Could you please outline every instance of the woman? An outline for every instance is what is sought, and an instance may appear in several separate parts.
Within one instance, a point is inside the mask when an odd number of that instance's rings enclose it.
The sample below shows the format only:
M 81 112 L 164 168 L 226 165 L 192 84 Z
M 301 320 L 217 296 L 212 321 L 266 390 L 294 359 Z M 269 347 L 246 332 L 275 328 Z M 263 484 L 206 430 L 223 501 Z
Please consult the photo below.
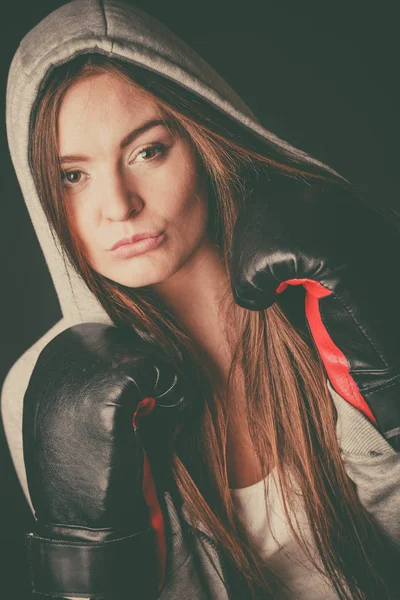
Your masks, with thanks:
M 245 310 L 246 294 L 233 298 L 230 275 L 239 276 L 240 259 L 230 265 L 235 225 L 261 186 L 263 200 L 271 189 L 305 197 L 303 190 L 328 190 L 351 199 L 351 185 L 335 171 L 266 131 L 234 92 L 197 55 L 161 25 L 133 6 L 108 1 L 76 0 L 53 12 L 25 37 L 11 67 L 7 103 L 8 134 L 13 161 L 57 287 L 67 324 L 93 320 L 93 295 L 113 324 L 134 329 L 172 355 L 187 355 L 201 371 L 203 410 L 184 425 L 175 439 L 171 464 L 174 480 L 189 515 L 211 532 L 244 582 L 240 597 L 316 598 L 395 598 L 390 561 L 400 545 L 397 527 L 400 498 L 393 485 L 399 468 L 398 453 L 372 424 L 375 416 L 363 402 L 355 412 L 327 382 L 323 362 L 307 332 L 301 328 L 301 289 L 292 289 L 260 310 Z M 374 443 L 379 443 L 382 454 L 391 464 L 386 504 L 377 505 L 357 491 L 373 469 Z M 368 438 L 359 440 L 346 460 L 346 449 L 353 434 L 343 424 L 352 419 Z M 119 243 L 134 234 L 149 233 L 153 241 L 134 246 Z M 352 463 L 355 454 L 370 462 L 357 470 Z M 66 260 L 62 263 L 53 251 L 58 238 Z M 72 315 L 74 293 L 81 313 Z M 43 213 L 56 237 L 51 242 Z M 362 454 L 370 435 L 373 444 Z

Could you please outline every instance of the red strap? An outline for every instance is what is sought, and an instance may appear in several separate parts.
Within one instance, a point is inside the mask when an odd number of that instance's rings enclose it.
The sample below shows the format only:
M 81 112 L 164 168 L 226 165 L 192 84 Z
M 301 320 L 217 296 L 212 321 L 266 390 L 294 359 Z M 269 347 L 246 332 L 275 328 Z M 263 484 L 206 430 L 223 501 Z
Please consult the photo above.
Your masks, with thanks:
M 308 321 L 313 338 L 325 367 L 329 379 L 336 392 L 352 405 L 362 412 L 376 425 L 376 420 L 371 410 L 361 394 L 356 383 L 349 372 L 350 368 L 347 359 L 341 350 L 335 345 L 328 332 L 322 320 L 319 308 L 319 298 L 327 296 L 333 293 L 333 292 L 318 282 L 307 278 L 286 280 L 279 285 L 276 290 L 277 293 L 281 293 L 286 289 L 287 285 L 297 285 L 302 284 L 306 290 L 305 305 L 306 316 Z
M 144 456 L 142 489 L 144 497 L 149 510 L 150 525 L 155 532 L 157 543 L 157 551 L 159 574 L 159 583 L 158 588 L 160 592 L 164 584 L 166 572 L 166 557 L 167 555 L 165 533 L 164 520 L 160 505 L 158 501 L 154 480 L 151 472 L 150 463 L 143 447 Z M 142 400 L 139 404 L 133 416 L 133 425 L 135 432 L 138 428 L 138 420 L 143 417 L 151 413 L 156 404 L 155 399 L 150 397 Z

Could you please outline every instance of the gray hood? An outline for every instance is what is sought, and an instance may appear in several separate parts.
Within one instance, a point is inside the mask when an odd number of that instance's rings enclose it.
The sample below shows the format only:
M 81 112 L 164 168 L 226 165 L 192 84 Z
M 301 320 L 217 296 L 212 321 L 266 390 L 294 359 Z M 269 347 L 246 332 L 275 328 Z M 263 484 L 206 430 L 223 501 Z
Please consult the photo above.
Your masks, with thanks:
M 304 166 L 308 165 L 346 181 L 341 175 L 328 166 L 279 138 L 261 125 L 250 109 L 235 92 L 206 62 L 185 43 L 158 21 L 131 4 L 125 4 L 116 0 L 74 0 L 53 11 L 38 24 L 23 38 L 11 64 L 7 86 L 6 109 L 7 135 L 13 164 L 29 213 L 56 289 L 62 312 L 65 326 L 87 321 L 100 321 L 109 322 L 109 318 L 85 284 L 69 264 L 65 264 L 59 249 L 54 241 L 36 192 L 29 161 L 29 135 L 32 112 L 46 78 L 51 69 L 81 54 L 96 51 L 111 57 L 129 61 L 156 72 L 192 91 L 244 126 L 285 158 Z

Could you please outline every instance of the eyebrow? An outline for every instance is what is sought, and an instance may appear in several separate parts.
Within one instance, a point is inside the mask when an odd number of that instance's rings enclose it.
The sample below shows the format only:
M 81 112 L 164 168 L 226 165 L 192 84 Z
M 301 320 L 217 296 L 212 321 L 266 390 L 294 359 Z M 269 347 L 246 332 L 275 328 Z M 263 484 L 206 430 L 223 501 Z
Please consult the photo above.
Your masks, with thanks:
M 169 120 L 156 119 L 152 119 L 145 122 L 140 126 L 134 129 L 129 133 L 123 139 L 120 143 L 120 150 L 122 150 L 132 142 L 138 137 L 148 130 L 157 126 L 161 125 L 165 127 L 172 124 Z M 77 161 L 86 162 L 90 161 L 90 158 L 84 155 L 65 155 L 59 157 L 59 163 L 66 163 L 73 162 Z

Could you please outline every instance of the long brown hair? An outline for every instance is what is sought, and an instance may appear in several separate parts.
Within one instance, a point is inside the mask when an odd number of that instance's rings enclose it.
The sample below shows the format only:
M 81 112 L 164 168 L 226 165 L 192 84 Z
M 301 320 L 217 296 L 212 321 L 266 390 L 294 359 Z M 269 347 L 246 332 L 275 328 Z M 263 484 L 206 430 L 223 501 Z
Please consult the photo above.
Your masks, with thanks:
M 55 237 L 59 239 L 64 253 L 116 325 L 133 328 L 145 339 L 153 341 L 171 355 L 185 359 L 198 379 L 201 401 L 198 412 L 176 432 L 171 452 L 171 466 L 176 486 L 191 515 L 211 530 L 248 586 L 248 597 L 261 593 L 264 598 L 276 598 L 276 579 L 254 551 L 235 512 L 228 479 L 226 454 L 229 392 L 222 394 L 202 353 L 183 326 L 149 288 L 132 289 L 119 284 L 95 272 L 87 262 L 72 228 L 66 227 L 69 220 L 68 203 L 64 202 L 57 148 L 57 117 L 64 94 L 72 83 L 97 74 L 110 73 L 139 88 L 173 124 L 171 132 L 182 131 L 191 138 L 206 176 L 211 200 L 209 228 L 228 274 L 229 252 L 236 215 L 255 179 L 273 169 L 281 175 L 315 181 L 328 179 L 340 186 L 344 183 L 311 166 L 298 165 L 271 149 L 227 116 L 176 83 L 138 66 L 94 53 L 80 56 L 53 70 L 35 107 L 31 131 L 31 165 L 39 197 Z M 283 505 L 293 534 L 315 566 L 324 570 L 341 599 L 372 599 L 389 597 L 385 582 L 385 554 L 381 536 L 359 500 L 353 483 L 346 475 L 335 432 L 336 414 L 326 382 L 325 371 L 307 333 L 295 327 L 277 302 L 266 310 L 257 312 L 238 309 L 228 289 L 226 295 L 226 320 L 240 314 L 238 342 L 232 344 L 232 358 L 227 390 L 234 389 L 236 374 L 243 373 L 249 432 L 263 472 L 268 473 L 273 466 L 282 495 Z M 294 508 L 304 506 L 319 556 L 317 561 L 302 534 Z M 266 501 L 268 493 L 266 479 L 264 490 Z

